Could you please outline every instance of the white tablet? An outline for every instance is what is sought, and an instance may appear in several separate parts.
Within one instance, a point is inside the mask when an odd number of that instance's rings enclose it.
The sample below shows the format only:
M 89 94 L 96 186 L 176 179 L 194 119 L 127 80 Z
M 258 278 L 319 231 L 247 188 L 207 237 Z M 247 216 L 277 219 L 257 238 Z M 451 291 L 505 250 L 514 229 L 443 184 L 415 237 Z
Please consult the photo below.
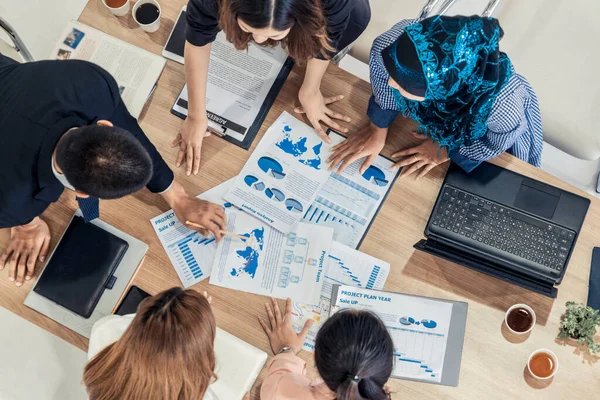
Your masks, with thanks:
M 170 59 L 179 63 L 184 64 L 184 55 L 186 22 L 186 7 L 183 7 L 173 28 L 170 34 L 166 44 L 161 54 L 166 58 Z

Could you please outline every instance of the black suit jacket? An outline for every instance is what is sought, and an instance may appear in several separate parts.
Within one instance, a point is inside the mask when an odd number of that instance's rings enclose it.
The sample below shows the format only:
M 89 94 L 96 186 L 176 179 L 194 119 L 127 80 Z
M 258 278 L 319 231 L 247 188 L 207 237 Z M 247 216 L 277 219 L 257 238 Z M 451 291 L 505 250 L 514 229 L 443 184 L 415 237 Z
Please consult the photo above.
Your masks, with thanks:
M 132 133 L 148 151 L 153 161 L 154 174 L 147 187 L 153 192 L 161 192 L 167 189 L 173 180 L 173 173 L 123 104 L 116 82 L 110 74 L 95 64 L 77 60 L 61 61 L 44 61 L 20 64 L 0 55 L 0 228 L 22 225 L 43 213 L 46 208 L 60 197 L 64 188 L 52 172 L 52 153 L 59 138 L 70 128 L 92 124 L 104 119 Z

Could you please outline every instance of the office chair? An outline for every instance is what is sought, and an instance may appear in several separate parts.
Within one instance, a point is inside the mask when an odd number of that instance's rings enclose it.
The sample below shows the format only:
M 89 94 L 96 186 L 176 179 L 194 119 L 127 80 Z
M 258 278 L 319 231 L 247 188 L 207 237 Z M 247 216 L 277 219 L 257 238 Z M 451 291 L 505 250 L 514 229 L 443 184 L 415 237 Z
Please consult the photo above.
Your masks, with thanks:
M 30 62 L 35 60 L 20 37 L 15 30 L 7 21 L 0 17 L 0 28 L 8 35 L 12 42 L 14 47 L 8 46 L 15 51 L 20 57 L 24 62 Z

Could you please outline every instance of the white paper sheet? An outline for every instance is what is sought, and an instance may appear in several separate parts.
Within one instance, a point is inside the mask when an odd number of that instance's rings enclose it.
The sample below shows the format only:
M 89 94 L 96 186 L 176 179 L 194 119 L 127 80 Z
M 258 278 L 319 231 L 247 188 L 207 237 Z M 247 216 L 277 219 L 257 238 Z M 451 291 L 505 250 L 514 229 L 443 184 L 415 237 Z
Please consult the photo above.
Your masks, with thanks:
M 272 48 L 259 46 L 250 42 L 247 52 L 235 49 L 234 45 L 226 39 L 225 33 L 220 32 L 212 44 L 211 49 L 206 92 L 206 105 L 208 118 L 219 126 L 227 127 L 226 134 L 238 140 L 242 141 L 256 118 L 269 92 L 280 72 L 288 56 L 285 50 L 278 46 Z M 172 109 L 187 116 L 188 110 L 187 106 L 188 96 L 186 85 Z
M 342 174 L 331 173 L 331 175 L 316 197 L 314 202 L 306 209 L 302 221 L 308 223 L 326 226 L 334 228 L 334 240 L 353 248 L 357 248 L 372 222 L 398 174 L 400 170 L 392 171 L 393 162 L 379 155 L 369 168 L 361 176 L 359 169 L 365 158 L 356 161 L 347 167 Z M 345 138 L 332 131 L 329 136 L 332 140 L 333 145 L 342 142 Z
M 217 247 L 213 236 L 206 238 L 196 231 L 189 229 L 177 219 L 173 210 L 169 210 L 150 220 L 150 221 L 182 283 L 185 288 L 189 287 L 210 276 L 211 270 Z M 232 206 L 222 198 L 233 186 L 234 177 L 196 197 L 222 205 L 226 208 Z
M 314 351 L 316 334 L 329 315 L 332 290 L 332 285 L 339 284 L 378 290 L 382 290 L 390 270 L 390 264 L 364 253 L 355 250 L 338 242 L 333 241 L 328 259 L 328 264 L 324 278 L 319 303 L 314 305 L 305 304 L 297 301 L 293 301 L 292 324 L 297 332 L 301 331 L 306 321 L 312 318 L 313 324 L 302 347 L 307 351 Z
M 65 29 L 59 41 L 49 56 L 53 59 L 59 59 L 63 60 L 72 59 L 84 60 L 92 62 L 103 68 L 113 76 L 118 84 L 121 97 L 131 115 L 138 118 L 146 102 L 154 90 L 158 79 L 166 63 L 165 59 L 152 53 L 115 38 L 95 29 L 77 22 L 73 20 Z
M 341 309 L 368 309 L 378 314 L 386 326 L 393 340 L 395 349 L 394 353 L 395 365 L 392 375 L 395 377 L 425 380 L 435 382 L 441 382 L 449 328 L 451 319 L 453 304 L 436 300 L 394 293 L 384 292 L 346 286 L 341 286 L 338 291 L 337 300 L 331 311 L 336 312 Z
M 330 152 L 331 145 L 323 142 L 312 128 L 284 111 L 267 131 L 238 176 L 232 190 L 224 197 L 230 202 L 283 233 L 289 233 L 303 216 L 330 175 L 326 162 Z
M 294 231 L 286 235 L 272 228 L 253 217 L 235 208 L 230 208 L 226 210 L 228 230 L 248 238 L 245 242 L 235 238 L 227 237 L 219 244 L 213 267 L 210 283 L 227 288 L 285 299 L 289 297 L 310 303 L 318 303 L 323 281 L 323 274 L 331 247 L 333 229 L 325 227 L 315 227 L 301 222 Z

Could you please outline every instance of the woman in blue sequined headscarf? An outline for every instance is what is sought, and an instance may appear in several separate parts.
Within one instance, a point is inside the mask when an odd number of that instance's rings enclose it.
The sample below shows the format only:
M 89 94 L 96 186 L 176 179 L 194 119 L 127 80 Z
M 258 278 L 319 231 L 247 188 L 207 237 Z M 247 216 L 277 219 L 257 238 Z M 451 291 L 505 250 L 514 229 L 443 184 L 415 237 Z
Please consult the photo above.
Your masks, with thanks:
M 396 168 L 404 167 L 401 176 L 418 173 L 417 178 L 422 177 L 436 166 L 450 159 L 469 172 L 482 162 L 506 151 L 534 165 L 539 167 L 543 137 L 538 102 L 535 94 L 525 78 L 516 73 L 507 55 L 499 51 L 499 42 L 504 34 L 497 20 L 490 18 L 457 16 L 453 17 L 436 16 L 417 22 L 408 20 L 400 22 L 375 40 L 371 53 L 370 66 L 373 93 L 367 113 L 371 121 L 370 125 L 336 147 L 330 159 L 332 169 L 341 162 L 340 171 L 359 158 L 367 157 L 361 167 L 361 172 L 365 171 L 385 145 L 389 127 L 399 114 L 411 118 L 419 123 L 419 133 L 413 133 L 420 141 L 419 145 L 393 153 L 393 158 L 402 158 L 395 164 Z

